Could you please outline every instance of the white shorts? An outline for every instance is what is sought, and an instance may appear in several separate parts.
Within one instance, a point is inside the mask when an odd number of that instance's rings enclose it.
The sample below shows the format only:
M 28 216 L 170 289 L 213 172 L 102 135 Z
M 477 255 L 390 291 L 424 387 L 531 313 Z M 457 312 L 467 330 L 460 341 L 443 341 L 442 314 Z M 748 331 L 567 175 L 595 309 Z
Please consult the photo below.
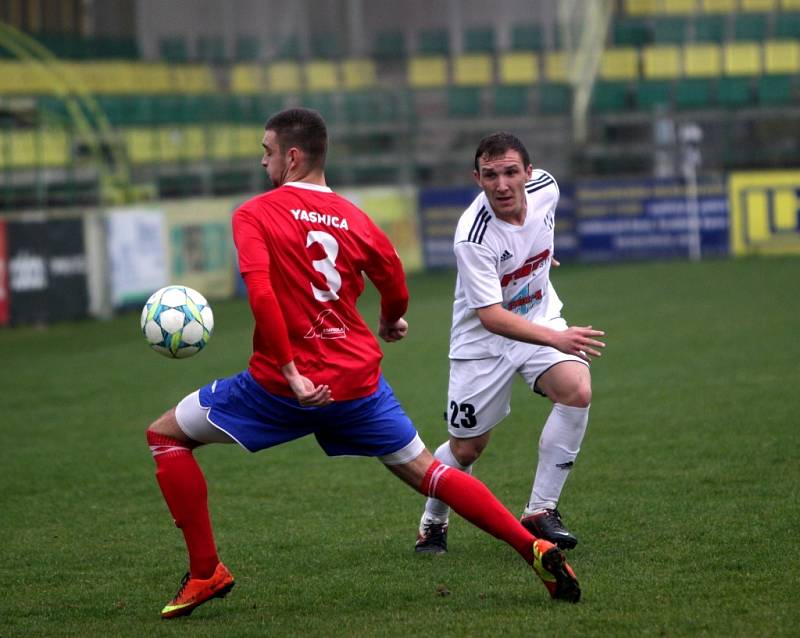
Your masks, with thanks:
M 544 396 L 537 384 L 539 377 L 556 364 L 567 361 L 574 361 L 589 365 L 579 357 L 563 353 L 553 348 L 520 342 L 509 342 L 506 352 L 501 356 L 482 359 L 466 360 L 450 360 L 450 369 L 446 417 L 450 436 L 457 438 L 471 438 L 479 436 L 489 431 L 510 413 L 511 392 L 514 374 L 518 372 L 533 391 Z M 558 329 L 566 329 L 566 322 L 562 326 L 552 321 L 549 326 Z

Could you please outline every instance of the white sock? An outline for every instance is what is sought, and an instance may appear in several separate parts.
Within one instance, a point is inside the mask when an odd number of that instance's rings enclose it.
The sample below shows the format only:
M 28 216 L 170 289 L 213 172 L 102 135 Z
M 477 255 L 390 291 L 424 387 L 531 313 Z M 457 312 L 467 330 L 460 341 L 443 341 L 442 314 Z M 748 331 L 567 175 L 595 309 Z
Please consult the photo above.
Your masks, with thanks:
M 425 510 L 422 515 L 421 526 L 428 523 L 444 523 L 448 521 L 450 507 L 445 503 L 437 499 L 431 498 L 427 498 L 426 503 Z M 472 475 L 473 465 L 465 466 L 460 463 L 453 454 L 448 440 L 439 446 L 435 452 L 434 457 L 444 464 L 455 468 Z
M 528 515 L 538 510 L 556 508 L 564 485 L 579 451 L 588 423 L 589 407 L 576 407 L 555 403 L 542 431 L 539 443 L 539 451 L 538 462 L 529 502 L 523 514 Z

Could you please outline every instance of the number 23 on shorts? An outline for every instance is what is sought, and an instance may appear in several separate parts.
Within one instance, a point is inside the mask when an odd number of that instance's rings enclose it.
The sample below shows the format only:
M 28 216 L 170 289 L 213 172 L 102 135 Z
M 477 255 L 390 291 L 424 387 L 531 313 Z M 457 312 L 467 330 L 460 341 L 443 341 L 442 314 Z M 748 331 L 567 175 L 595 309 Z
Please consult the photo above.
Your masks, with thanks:
M 449 404 L 449 419 L 446 413 L 446 418 L 451 426 L 457 428 L 461 427 L 469 429 L 474 427 L 477 423 L 475 413 L 475 407 L 470 403 L 465 402 L 460 404 L 452 399 Z

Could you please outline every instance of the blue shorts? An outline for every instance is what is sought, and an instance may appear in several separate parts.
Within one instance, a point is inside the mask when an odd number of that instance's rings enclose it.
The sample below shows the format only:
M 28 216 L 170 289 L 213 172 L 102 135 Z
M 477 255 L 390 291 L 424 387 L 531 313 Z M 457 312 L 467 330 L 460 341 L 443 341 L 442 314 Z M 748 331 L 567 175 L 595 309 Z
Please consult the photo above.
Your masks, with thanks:
M 391 388 L 381 375 L 377 391 L 370 396 L 359 399 L 337 402 L 324 407 L 302 407 L 296 399 L 273 394 L 267 391 L 253 379 L 248 370 L 234 376 L 212 382 L 199 390 L 200 405 L 208 410 L 208 420 L 248 450 L 254 452 L 284 443 L 313 433 L 319 444 L 328 455 L 384 456 L 398 451 L 410 443 L 418 433 L 395 397 Z

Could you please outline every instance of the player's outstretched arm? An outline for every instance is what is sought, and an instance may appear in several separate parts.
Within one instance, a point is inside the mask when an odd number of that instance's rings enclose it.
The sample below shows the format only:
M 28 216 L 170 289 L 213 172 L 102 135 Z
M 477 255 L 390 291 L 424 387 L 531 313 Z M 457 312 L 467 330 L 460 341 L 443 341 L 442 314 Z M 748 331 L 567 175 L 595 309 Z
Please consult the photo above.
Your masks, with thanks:
M 384 341 L 389 342 L 399 341 L 406 336 L 408 329 L 408 324 L 406 320 L 401 317 L 395 321 L 389 322 L 380 317 L 379 323 L 378 334 Z
M 488 331 L 514 340 L 553 347 L 567 354 L 577 356 L 587 361 L 592 357 L 601 357 L 600 349 L 604 348 L 605 344 L 595 338 L 605 335 L 603 331 L 593 329 L 592 326 L 582 327 L 571 327 L 564 331 L 557 331 L 545 326 L 529 322 L 518 315 L 503 308 L 500 303 L 476 309 L 477 314 L 483 325 Z

